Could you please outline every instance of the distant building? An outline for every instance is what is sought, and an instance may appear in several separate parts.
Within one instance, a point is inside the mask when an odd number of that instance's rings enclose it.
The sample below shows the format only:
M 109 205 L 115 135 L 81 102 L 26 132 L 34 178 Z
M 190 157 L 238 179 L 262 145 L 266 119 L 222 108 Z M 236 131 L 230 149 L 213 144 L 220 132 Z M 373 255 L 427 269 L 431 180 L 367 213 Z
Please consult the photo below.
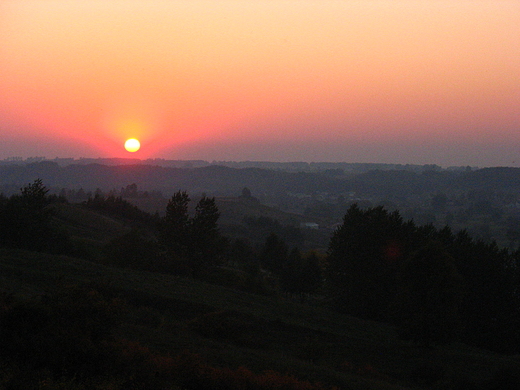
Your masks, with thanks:
M 317 223 L 311 222 L 304 222 L 300 223 L 300 228 L 311 229 L 319 229 L 319 225 Z

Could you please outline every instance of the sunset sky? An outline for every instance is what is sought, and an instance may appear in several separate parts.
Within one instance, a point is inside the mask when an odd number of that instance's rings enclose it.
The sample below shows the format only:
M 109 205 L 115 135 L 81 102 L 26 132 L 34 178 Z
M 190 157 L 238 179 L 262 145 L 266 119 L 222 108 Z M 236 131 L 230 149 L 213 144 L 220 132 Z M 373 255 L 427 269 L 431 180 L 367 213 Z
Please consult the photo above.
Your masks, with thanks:
M 520 166 L 520 0 L 173 0 L 165 1 L 99 0 L 0 0 L 0 159 L 17 156 L 76 157 L 121 157 L 218 160 L 313 161 L 369 162 L 487 166 Z M 142 149 L 132 154 L 123 149 L 127 138 L 138 138 Z

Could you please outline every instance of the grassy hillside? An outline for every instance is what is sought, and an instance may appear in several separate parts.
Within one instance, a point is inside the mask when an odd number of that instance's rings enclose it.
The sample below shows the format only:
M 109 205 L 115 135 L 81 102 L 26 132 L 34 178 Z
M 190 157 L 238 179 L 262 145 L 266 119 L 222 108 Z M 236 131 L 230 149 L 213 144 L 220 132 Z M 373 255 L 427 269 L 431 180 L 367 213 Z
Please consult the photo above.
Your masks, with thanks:
M 213 366 L 235 368 L 242 366 L 257 373 L 272 370 L 301 379 L 346 389 L 400 389 L 423 388 L 444 389 L 467 388 L 500 388 L 491 385 L 519 374 L 520 358 L 503 356 L 458 345 L 427 349 L 398 340 L 392 327 L 337 314 L 328 310 L 321 304 L 302 304 L 278 297 L 268 297 L 240 292 L 190 279 L 161 274 L 111 268 L 80 259 L 15 250 L 0 250 L 0 288 L 22 298 L 39 295 L 60 285 L 96 282 L 117 295 L 126 305 L 123 324 L 118 331 L 119 337 L 136 341 L 159 353 L 176 356 L 186 351 L 196 354 Z
M 319 225 L 320 230 L 302 229 L 301 242 L 298 243 L 301 249 L 308 250 L 312 249 L 325 250 L 332 231 L 329 227 L 333 223 L 329 220 L 307 216 L 283 211 L 276 207 L 272 207 L 261 203 L 252 198 L 230 197 L 216 197 L 216 203 L 220 212 L 219 226 L 224 234 L 231 238 L 244 238 L 255 244 L 261 244 L 270 232 L 262 232 L 247 225 L 244 219 L 251 218 L 255 219 L 264 218 L 279 222 L 281 227 L 299 228 L 301 223 L 314 222 Z M 163 198 L 144 198 L 126 198 L 125 200 L 136 206 L 140 209 L 152 214 L 158 213 L 163 217 L 169 199 Z M 190 206 L 193 214 L 197 199 L 192 199 Z M 282 237 L 284 232 L 277 232 Z M 283 237 L 288 241 L 287 237 Z
M 138 388 L 136 381 L 130 387 L 125 378 L 113 376 L 107 385 L 98 373 L 94 384 L 86 374 L 67 373 L 67 384 L 54 374 L 38 371 L 38 375 L 45 376 L 38 387 L 12 386 L 12 377 L 23 378 L 30 370 L 19 363 L 13 368 L 0 349 L 0 389 L 148 389 L 147 384 L 166 377 L 158 389 L 249 389 L 253 381 L 256 389 L 508 389 L 520 385 L 520 356 L 506 356 L 471 348 L 461 344 L 428 348 L 400 340 L 393 327 L 336 313 L 318 294 L 304 303 L 271 290 L 269 295 L 258 295 L 185 277 L 109 266 L 103 261 L 103 246 L 128 231 L 138 221 L 152 233 L 154 220 L 149 220 L 127 205 L 125 209 L 95 211 L 79 205 L 57 203 L 57 221 L 74 242 L 77 253 L 72 255 L 52 255 L 24 250 L 0 249 L 0 330 L 10 329 L 16 335 L 19 329 L 42 358 L 36 361 L 44 364 L 48 354 L 63 346 L 46 343 L 46 332 L 59 343 L 65 332 L 65 352 L 82 353 L 84 345 L 91 365 L 92 355 L 119 362 L 114 367 L 126 367 L 125 374 L 135 380 L 133 372 L 137 369 L 144 378 Z M 280 219 L 281 224 L 296 224 L 299 219 L 253 202 L 223 201 L 219 205 L 223 215 L 229 215 L 228 226 L 241 220 L 243 230 L 248 226 L 239 217 Z M 92 336 L 91 325 L 98 334 L 110 309 L 117 315 L 117 326 L 113 328 L 116 345 L 109 338 L 99 340 Z M 204 278 L 225 286 L 223 275 L 247 283 L 247 274 L 233 269 L 214 268 L 211 276 Z M 70 295 L 70 286 L 86 286 L 86 295 Z M 57 313 L 66 313 L 74 326 L 67 328 Z M 78 314 L 85 317 L 86 330 L 76 323 Z M 10 302 L 29 302 L 29 306 L 20 308 Z M 30 356 L 32 349 L 25 349 L 19 356 Z M 12 344 L 24 348 L 25 340 Z M 0 331 L 0 344 L 7 341 Z M 53 360 L 61 362 L 55 351 Z M 111 353 L 103 353 L 108 345 Z

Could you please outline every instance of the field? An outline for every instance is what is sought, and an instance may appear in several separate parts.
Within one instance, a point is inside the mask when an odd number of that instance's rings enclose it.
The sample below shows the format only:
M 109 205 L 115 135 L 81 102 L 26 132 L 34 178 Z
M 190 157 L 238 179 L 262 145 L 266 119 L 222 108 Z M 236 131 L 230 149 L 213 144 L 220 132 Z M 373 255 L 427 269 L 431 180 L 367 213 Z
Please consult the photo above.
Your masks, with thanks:
M 339 314 L 327 309 L 326 304 L 317 298 L 304 304 L 281 296 L 256 295 L 187 278 L 155 273 L 108 267 L 100 264 L 80 259 L 16 250 L 0 250 L 0 285 L 2 290 L 21 298 L 34 297 L 52 290 L 61 285 L 96 283 L 119 297 L 126 307 L 123 324 L 118 330 L 118 337 L 135 341 L 159 353 L 175 357 L 187 352 L 199 356 L 214 367 L 245 368 L 259 374 L 270 370 L 329 387 L 335 386 L 342 389 L 398 389 L 421 388 L 443 389 L 468 388 L 505 388 L 496 386 L 513 381 L 518 372 L 520 361 L 519 356 L 504 356 L 456 344 L 442 347 L 426 348 L 399 340 L 392 327 Z

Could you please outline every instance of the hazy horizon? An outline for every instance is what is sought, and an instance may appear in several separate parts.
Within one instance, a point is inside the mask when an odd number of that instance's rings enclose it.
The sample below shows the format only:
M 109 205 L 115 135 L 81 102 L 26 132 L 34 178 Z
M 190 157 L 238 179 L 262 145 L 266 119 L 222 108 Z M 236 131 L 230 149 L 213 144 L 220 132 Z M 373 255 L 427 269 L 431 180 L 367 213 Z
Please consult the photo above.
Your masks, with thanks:
M 436 164 L 442 166 L 520 166 L 520 25 L 520 2 L 513 0 L 361 0 L 353 1 L 329 0 L 230 0 L 128 1 L 0 0 L 0 160 L 10 157 L 161 158 L 173 160 L 384 163 L 393 164 Z M 126 138 L 139 138 L 142 149 L 132 154 L 122 148 Z
M 520 168 L 507 165 L 486 166 L 468 165 L 444 165 L 432 163 L 428 164 L 400 163 L 370 162 L 348 161 L 325 161 L 315 160 L 311 161 L 293 160 L 288 161 L 272 160 L 253 160 L 249 159 L 239 160 L 232 160 L 226 159 L 216 160 L 194 159 L 172 159 L 159 157 L 139 158 L 132 155 L 120 157 L 104 157 L 96 156 L 88 157 L 82 156 L 78 157 L 62 156 L 56 156 L 52 157 L 35 155 L 30 157 L 16 156 L 12 156 L 0 159 L 0 165 L 21 163 L 28 164 L 43 162 L 56 162 L 64 166 L 78 162 L 84 164 L 85 162 L 90 163 L 103 164 L 105 160 L 109 165 L 130 165 L 138 163 L 150 164 L 148 163 L 156 164 L 160 166 L 181 167 L 180 163 L 195 163 L 192 168 L 204 167 L 210 165 L 220 165 L 240 168 L 249 167 L 263 167 L 267 168 L 277 165 L 291 167 L 292 163 L 292 169 L 297 169 L 302 164 L 308 164 L 309 167 L 315 164 L 315 167 L 328 168 L 340 167 L 344 165 L 356 165 L 395 166 L 426 167 L 435 166 L 441 169 L 464 169 L 469 168 L 473 169 L 494 168 Z

